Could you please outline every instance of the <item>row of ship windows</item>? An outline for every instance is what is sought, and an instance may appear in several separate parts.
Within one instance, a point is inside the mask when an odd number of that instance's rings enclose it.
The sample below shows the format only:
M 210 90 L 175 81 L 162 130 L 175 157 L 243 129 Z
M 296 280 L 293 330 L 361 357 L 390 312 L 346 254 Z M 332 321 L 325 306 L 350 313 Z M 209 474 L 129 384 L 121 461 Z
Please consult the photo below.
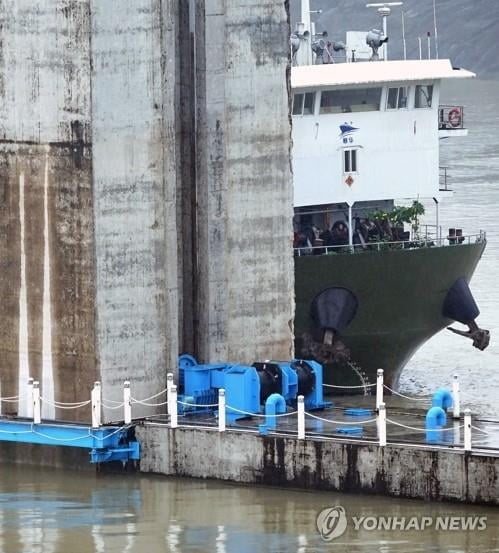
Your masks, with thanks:
M 293 115 L 313 115 L 316 111 L 316 96 L 320 95 L 319 114 L 342 113 L 368 111 L 380 111 L 383 88 L 375 88 L 328 90 L 317 92 L 296 93 L 293 97 Z M 409 107 L 409 87 L 394 87 L 389 89 L 386 98 L 386 110 L 405 109 Z M 413 100 L 413 108 L 432 108 L 433 85 L 416 85 Z

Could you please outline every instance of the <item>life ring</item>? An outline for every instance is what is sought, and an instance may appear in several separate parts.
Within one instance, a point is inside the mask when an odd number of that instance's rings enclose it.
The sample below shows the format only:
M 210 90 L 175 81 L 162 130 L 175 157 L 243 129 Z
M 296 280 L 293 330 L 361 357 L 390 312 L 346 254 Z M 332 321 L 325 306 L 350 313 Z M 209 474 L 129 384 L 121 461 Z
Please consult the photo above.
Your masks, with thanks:
M 462 117 L 461 110 L 458 108 L 454 108 L 449 111 L 448 116 L 448 121 L 450 125 L 454 128 L 457 128 L 461 126 L 462 121 Z

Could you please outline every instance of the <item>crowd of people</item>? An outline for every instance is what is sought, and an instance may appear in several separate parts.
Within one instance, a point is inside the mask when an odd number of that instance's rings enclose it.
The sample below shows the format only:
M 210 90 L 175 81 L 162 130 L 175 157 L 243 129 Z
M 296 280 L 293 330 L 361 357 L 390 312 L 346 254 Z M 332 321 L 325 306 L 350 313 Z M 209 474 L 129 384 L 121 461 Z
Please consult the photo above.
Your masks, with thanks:
M 300 251 L 300 255 L 305 254 L 321 254 L 326 252 L 325 248 L 331 247 L 336 248 L 349 245 L 349 229 L 348 222 L 344 220 L 338 220 L 329 228 L 320 229 L 316 224 L 297 225 L 294 234 L 294 248 Z M 390 225 L 389 220 L 375 220 L 367 218 L 354 217 L 353 245 L 368 248 L 370 243 L 379 242 L 396 242 L 409 240 L 409 233 L 404 231 L 403 225 L 394 227 Z

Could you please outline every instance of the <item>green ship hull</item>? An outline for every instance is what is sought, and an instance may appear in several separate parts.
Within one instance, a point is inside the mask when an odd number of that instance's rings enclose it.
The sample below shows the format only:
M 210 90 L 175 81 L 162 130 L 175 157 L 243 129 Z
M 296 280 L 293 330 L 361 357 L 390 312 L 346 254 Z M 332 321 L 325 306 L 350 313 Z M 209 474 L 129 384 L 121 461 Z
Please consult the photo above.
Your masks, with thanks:
M 384 370 L 386 385 L 396 387 L 402 369 L 420 346 L 435 334 L 454 321 L 443 316 L 442 307 L 448 291 L 461 276 L 469 283 L 486 245 L 485 240 L 479 240 L 475 243 L 440 247 L 426 247 L 411 249 L 335 253 L 323 255 L 308 255 L 295 257 L 295 290 L 296 294 L 295 341 L 296 355 L 301 356 L 304 350 L 304 335 L 313 333 L 315 324 L 311 314 L 311 303 L 318 294 L 331 287 L 347 288 L 357 297 L 358 305 L 354 318 L 338 337 L 349 350 L 350 360 L 364 372 L 369 383 L 375 383 L 378 368 Z M 359 384 L 359 377 L 352 369 L 352 363 L 327 365 L 325 369 L 325 382 L 332 384 L 349 385 Z

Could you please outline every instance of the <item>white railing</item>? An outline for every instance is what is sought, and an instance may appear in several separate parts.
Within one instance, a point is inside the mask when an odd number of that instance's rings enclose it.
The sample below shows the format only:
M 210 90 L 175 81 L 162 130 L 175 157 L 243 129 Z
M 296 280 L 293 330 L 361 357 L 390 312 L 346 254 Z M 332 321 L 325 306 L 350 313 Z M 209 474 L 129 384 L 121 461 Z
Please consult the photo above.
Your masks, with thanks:
M 298 396 L 296 411 L 273 414 L 266 414 L 250 412 L 231 406 L 227 401 L 225 389 L 218 389 L 218 402 L 210 404 L 191 403 L 179 400 L 176 386 L 173 382 L 173 375 L 169 373 L 167 379 L 167 388 L 155 394 L 140 400 L 133 397 L 130 380 L 123 383 L 123 401 L 119 401 L 103 398 L 101 384 L 97 381 L 91 391 L 89 400 L 68 403 L 48 400 L 43 397 L 40 392 L 39 382 L 30 378 L 26 385 L 28 419 L 32 419 L 34 425 L 41 424 L 41 405 L 45 402 L 60 409 L 79 409 L 91 406 L 92 429 L 103 427 L 102 414 L 103 409 L 122 410 L 124 425 L 133 424 L 133 404 L 154 408 L 167 405 L 167 413 L 145 417 L 141 415 L 140 420 L 162 417 L 167 420 L 170 428 L 192 427 L 193 423 L 186 424 L 189 416 L 184 408 L 207 409 L 216 410 L 218 422 L 214 428 L 219 432 L 227 431 L 227 414 L 240 414 L 244 416 L 265 420 L 271 430 L 273 425 L 268 422 L 289 418 L 296 420 L 296 429 L 275 429 L 278 433 L 295 434 L 298 439 L 303 440 L 307 436 L 306 420 L 318 421 L 323 424 L 337 425 L 344 429 L 352 425 L 357 427 L 376 425 L 376 437 L 362 438 L 361 441 L 378 443 L 381 448 L 388 444 L 400 442 L 396 437 L 391 441 L 387 429 L 388 425 L 415 433 L 444 433 L 450 431 L 458 434 L 451 447 L 460 447 L 467 452 L 472 451 L 472 430 L 484 436 L 492 435 L 489 431 L 473 425 L 470 410 L 465 408 L 463 423 L 454 422 L 452 426 L 444 426 L 435 428 L 426 426 L 411 426 L 388 417 L 389 408 L 387 406 L 390 396 L 386 397 L 384 391 L 427 408 L 432 404 L 432 396 L 416 397 L 406 395 L 394 390 L 384 383 L 384 375 L 382 370 L 378 370 L 376 383 L 368 386 L 376 386 L 376 400 L 373 418 L 358 420 L 337 420 L 306 411 L 304 396 Z M 461 401 L 458 377 L 454 375 L 452 385 L 452 416 L 459 421 Z M 357 439 L 352 436 L 339 438 L 337 427 L 333 434 L 322 431 L 318 433 L 316 429 L 310 431 L 309 437 L 343 440 L 348 439 Z M 20 396 L 0 397 L 0 417 L 2 403 L 21 402 Z M 201 415 L 193 424 L 208 430 L 213 427 L 208 426 Z M 257 431 L 253 429 L 238 427 L 236 431 Z M 351 389 L 358 386 L 338 386 L 337 388 Z M 461 444 L 460 433 L 463 428 L 463 439 Z M 426 444 L 414 441 L 415 446 Z M 436 447 L 446 447 L 445 444 L 436 444 Z M 486 449 L 497 450 L 499 447 L 488 447 Z M 165 396 L 165 401 L 159 401 L 160 396 Z M 183 409 L 179 415 L 179 405 Z M 179 416 L 183 420 L 179 424 Z
M 465 244 L 470 245 L 470 244 L 483 243 L 486 239 L 486 234 L 483 230 L 477 234 L 473 234 L 456 237 L 447 237 L 433 238 L 430 236 L 423 238 L 417 238 L 413 240 L 399 241 L 390 241 L 368 242 L 361 244 L 329 246 L 322 245 L 293 248 L 295 256 L 324 255 L 338 253 L 359 253 L 373 251 L 402 250 L 419 249 L 427 247 L 448 247 L 457 246 Z M 432 227 L 436 229 L 436 226 L 428 225 L 428 228 Z

